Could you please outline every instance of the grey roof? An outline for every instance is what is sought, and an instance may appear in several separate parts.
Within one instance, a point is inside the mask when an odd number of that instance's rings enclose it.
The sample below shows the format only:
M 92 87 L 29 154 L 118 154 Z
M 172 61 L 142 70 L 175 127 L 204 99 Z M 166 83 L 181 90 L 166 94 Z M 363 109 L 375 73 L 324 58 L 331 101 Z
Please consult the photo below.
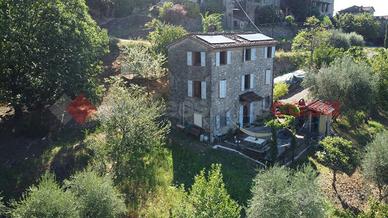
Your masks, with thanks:
M 212 49 L 233 48 L 241 47 L 262 46 L 273 46 L 277 44 L 276 40 L 265 35 L 253 32 L 241 32 L 237 33 L 233 32 L 216 32 L 212 33 L 193 33 L 189 34 L 185 37 L 180 39 L 173 43 L 168 46 L 169 48 L 175 44 L 185 39 L 190 38 L 199 42 Z
M 352 6 L 348 8 L 344 9 L 338 12 L 341 13 L 364 13 L 362 12 L 374 13 L 375 11 L 374 7 L 370 6 L 359 6 L 353 5 L 355 6 Z

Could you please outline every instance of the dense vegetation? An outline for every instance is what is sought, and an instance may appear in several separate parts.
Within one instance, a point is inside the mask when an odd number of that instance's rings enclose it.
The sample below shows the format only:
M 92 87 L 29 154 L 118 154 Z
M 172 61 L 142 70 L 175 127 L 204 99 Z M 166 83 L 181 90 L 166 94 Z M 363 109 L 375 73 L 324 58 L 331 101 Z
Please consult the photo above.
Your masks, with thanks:
M 101 71 L 101 58 L 108 50 L 108 34 L 98 26 L 89 14 L 88 9 L 83 0 L 70 1 L 52 1 L 48 2 L 43 0 L 18 2 L 6 0 L 0 2 L 1 11 L 0 16 L 0 48 L 1 52 L 0 59 L 0 94 L 0 101 L 10 103 L 19 117 L 24 107 L 30 110 L 41 110 L 46 106 L 53 103 L 64 94 L 73 97 L 83 93 L 87 94 L 92 99 L 96 99 L 99 92 L 97 77 Z

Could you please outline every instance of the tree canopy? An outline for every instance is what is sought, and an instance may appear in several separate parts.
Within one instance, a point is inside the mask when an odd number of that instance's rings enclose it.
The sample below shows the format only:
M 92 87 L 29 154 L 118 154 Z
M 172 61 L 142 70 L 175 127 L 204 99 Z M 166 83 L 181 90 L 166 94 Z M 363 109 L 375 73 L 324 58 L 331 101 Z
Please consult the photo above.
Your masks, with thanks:
M 233 200 L 232 200 L 226 190 L 221 172 L 221 165 L 212 165 L 211 169 L 207 176 L 205 175 L 205 171 L 203 170 L 195 177 L 194 182 L 190 190 L 188 201 L 193 205 L 194 209 L 194 217 L 202 218 L 213 217 L 229 217 L 231 218 L 236 217 L 240 217 L 240 213 L 241 207 Z
M 311 87 L 311 94 L 315 97 L 319 99 L 339 102 L 343 112 L 361 110 L 368 110 L 375 104 L 375 96 L 377 88 L 377 77 L 372 72 L 371 68 L 366 63 L 362 62 L 356 63 L 350 56 L 346 56 L 336 59 L 331 65 L 321 68 L 318 73 L 309 73 L 304 84 L 307 87 Z
M 41 179 L 37 186 L 32 186 L 23 196 L 21 200 L 13 204 L 14 209 L 11 212 L 11 216 L 16 218 L 29 217 L 39 217 L 43 218 L 62 217 L 76 218 L 80 216 L 78 209 L 78 204 L 75 196 L 71 191 L 66 191 L 59 186 L 55 181 L 53 175 L 45 174 Z
M 222 24 L 222 14 L 217 13 L 213 13 L 211 14 L 208 12 L 204 13 L 206 14 L 201 14 L 202 22 L 202 26 L 203 32 L 218 32 L 223 31 Z
M 109 176 L 100 176 L 95 172 L 89 170 L 87 171 L 80 172 L 72 176 L 70 180 L 65 180 L 65 187 L 73 193 L 77 198 L 77 203 L 81 217 L 109 218 L 122 217 L 126 212 L 126 206 L 123 197 L 116 188 L 115 188 L 111 179 Z
M 316 179 L 317 176 L 313 169 L 309 166 L 295 172 L 284 167 L 275 166 L 265 171 L 259 173 L 254 180 L 254 184 L 251 190 L 252 194 L 252 199 L 249 201 L 247 211 L 247 217 L 266 217 L 270 218 L 275 217 L 324 217 L 323 203 L 322 194 Z
M 121 73 L 124 74 L 131 74 L 137 77 L 151 79 L 158 79 L 162 77 L 166 74 L 166 70 L 163 66 L 165 63 L 165 57 L 161 54 L 155 54 L 151 52 L 149 48 L 143 46 L 137 45 L 135 46 L 128 46 L 124 48 L 122 52 L 123 56 L 122 66 Z
M 153 29 L 153 31 L 149 33 L 148 38 L 152 44 L 153 48 L 156 53 L 161 53 L 167 56 L 167 46 L 171 43 L 181 38 L 187 34 L 187 32 L 184 28 L 180 26 L 176 26 L 164 23 L 158 20 L 155 19 L 150 22 L 146 24 L 146 27 Z
M 166 136 L 169 129 L 169 123 L 161 118 L 164 114 L 165 107 L 163 102 L 155 100 L 146 94 L 144 90 L 138 87 L 134 86 L 126 88 L 122 82 L 117 81 L 112 84 L 103 104 L 99 109 L 98 114 L 98 118 L 101 123 L 100 131 L 103 136 L 97 140 L 92 140 L 89 145 L 96 151 L 95 164 L 97 169 L 103 169 L 104 171 L 113 172 L 113 179 L 123 193 L 127 193 L 127 197 L 135 201 L 140 200 L 159 183 L 157 172 L 165 156 L 165 152 L 164 148 Z
M 367 145 L 366 153 L 363 159 L 362 164 L 363 174 L 365 178 L 374 183 L 378 187 L 379 191 L 379 200 L 382 200 L 383 198 L 388 196 L 388 192 L 385 196 L 384 191 L 388 191 L 388 143 L 387 145 L 388 139 L 388 132 L 386 129 L 385 131 L 377 134 L 372 142 Z
M 88 9 L 83 0 L 67 1 L 46 1 L 42 0 L 32 1 L 17 1 L 5 0 L 0 2 L 0 51 L 0 79 L 1 101 L 10 103 L 15 109 L 18 114 L 23 106 L 29 109 L 39 109 L 52 103 L 64 94 L 71 96 L 78 95 L 82 92 L 91 97 L 95 96 L 97 84 L 97 76 L 101 71 L 101 58 L 108 50 L 108 37 L 106 32 L 99 28 L 89 14 Z
M 348 13 L 344 13 L 346 14 L 341 14 L 335 17 L 338 27 L 342 29 L 344 31 L 349 33 L 351 32 L 355 32 L 363 36 L 367 41 L 371 41 L 375 39 L 378 35 L 379 30 L 379 26 L 378 22 L 374 17 L 372 14 L 366 13 L 359 14 L 355 15 Z

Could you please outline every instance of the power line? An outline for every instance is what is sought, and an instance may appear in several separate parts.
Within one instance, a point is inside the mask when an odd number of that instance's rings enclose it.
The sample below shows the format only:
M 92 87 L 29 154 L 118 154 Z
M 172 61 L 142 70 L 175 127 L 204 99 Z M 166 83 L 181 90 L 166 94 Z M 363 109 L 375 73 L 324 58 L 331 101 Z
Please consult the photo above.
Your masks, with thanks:
M 245 15 L 253 26 L 258 30 L 258 32 L 262 33 L 262 32 L 255 24 L 244 9 L 243 8 L 240 2 L 238 1 L 240 0 L 234 0 L 234 2 L 236 2 L 244 13 Z

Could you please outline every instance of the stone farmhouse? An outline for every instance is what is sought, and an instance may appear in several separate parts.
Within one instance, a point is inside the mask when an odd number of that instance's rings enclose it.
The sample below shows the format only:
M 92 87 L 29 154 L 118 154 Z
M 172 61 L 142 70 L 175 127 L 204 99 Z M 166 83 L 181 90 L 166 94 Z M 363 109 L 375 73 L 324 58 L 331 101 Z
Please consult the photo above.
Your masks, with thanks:
M 273 62 L 276 40 L 259 33 L 192 33 L 168 46 L 168 56 L 170 88 L 169 113 L 174 123 L 180 127 L 190 131 L 203 139 L 213 141 L 216 137 L 227 134 L 231 129 L 235 129 L 237 124 L 241 127 L 250 125 L 258 118 L 269 112 L 272 103 L 273 77 Z

